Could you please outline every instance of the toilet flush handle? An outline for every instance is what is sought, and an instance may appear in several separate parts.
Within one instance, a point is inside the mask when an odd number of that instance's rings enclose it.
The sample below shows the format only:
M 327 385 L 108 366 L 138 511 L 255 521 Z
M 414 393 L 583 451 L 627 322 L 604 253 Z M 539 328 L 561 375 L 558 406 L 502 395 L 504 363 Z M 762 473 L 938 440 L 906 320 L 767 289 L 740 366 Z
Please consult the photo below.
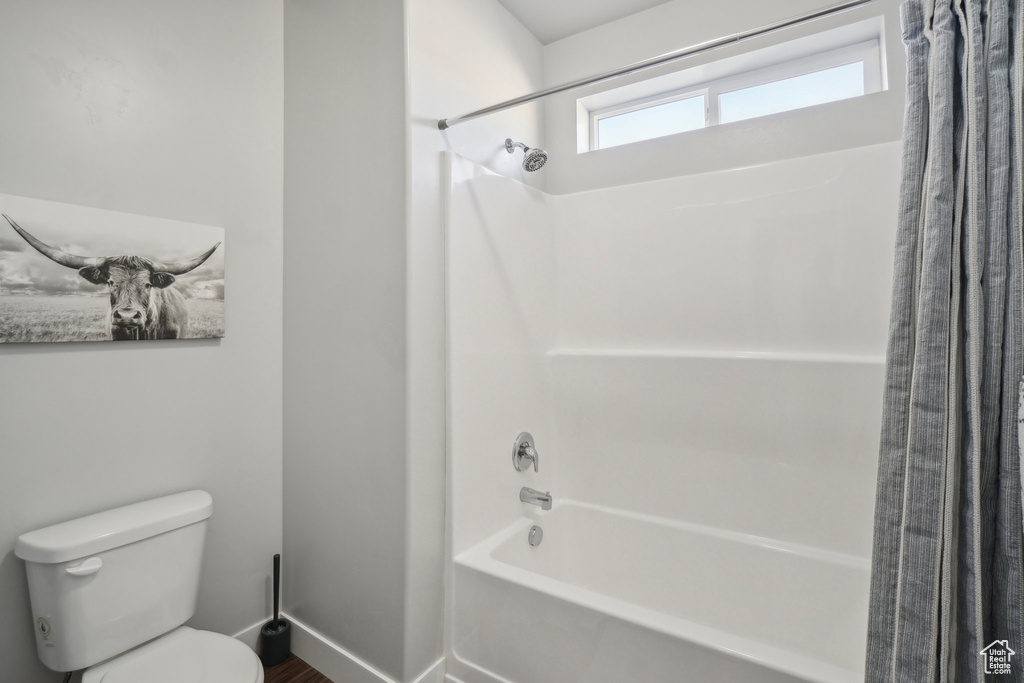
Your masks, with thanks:
M 102 559 L 98 557 L 91 557 L 78 565 L 66 568 L 66 572 L 74 576 L 88 576 L 96 573 L 102 568 L 103 564 Z

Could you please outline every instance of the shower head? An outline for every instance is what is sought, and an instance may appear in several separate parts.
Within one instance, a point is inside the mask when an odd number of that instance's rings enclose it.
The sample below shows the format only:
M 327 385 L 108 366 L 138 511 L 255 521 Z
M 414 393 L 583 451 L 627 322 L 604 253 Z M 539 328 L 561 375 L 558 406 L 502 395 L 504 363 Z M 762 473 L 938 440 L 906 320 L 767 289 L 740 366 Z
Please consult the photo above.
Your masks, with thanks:
M 505 142 L 505 147 L 508 153 L 512 154 L 517 147 L 521 147 L 524 151 L 524 157 L 522 165 L 524 170 L 528 172 L 533 172 L 538 170 L 545 165 L 548 159 L 548 154 L 543 149 L 531 148 L 520 142 L 514 142 L 511 138 L 507 138 Z

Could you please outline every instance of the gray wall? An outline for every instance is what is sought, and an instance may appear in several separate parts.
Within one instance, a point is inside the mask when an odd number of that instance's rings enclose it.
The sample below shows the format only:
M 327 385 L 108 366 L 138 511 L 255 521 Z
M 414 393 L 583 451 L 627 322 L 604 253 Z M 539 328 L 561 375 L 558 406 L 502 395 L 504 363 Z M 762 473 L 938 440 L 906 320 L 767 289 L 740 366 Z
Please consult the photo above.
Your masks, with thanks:
M 289 0 L 285 6 L 286 138 L 285 185 L 285 453 L 286 606 L 291 614 L 396 680 L 413 681 L 442 656 L 445 486 L 444 239 L 442 201 L 442 151 L 453 149 L 527 182 L 544 182 L 540 173 L 528 177 L 502 146 L 506 134 L 540 144 L 540 110 L 536 104 L 440 133 L 436 119 L 539 88 L 543 77 L 540 44 L 495 0 Z
M 266 616 L 268 563 L 281 544 L 282 238 L 282 8 L 279 0 L 136 2 L 129 0 L 2 0 L 0 16 L 0 192 L 225 227 L 227 236 L 227 337 L 221 341 L 155 342 L 139 345 L 0 345 L 0 615 L 0 680 L 33 683 L 61 680 L 37 663 L 23 564 L 11 553 L 16 536 L 25 531 L 120 504 L 195 487 L 207 488 L 215 499 L 196 626 L 232 634 Z M 140 448 L 109 447 L 111 416 L 140 430 Z
M 405 33 L 402 0 L 288 0 L 285 4 L 286 141 L 285 166 L 285 295 L 284 472 L 285 606 L 290 614 L 393 678 L 403 680 L 406 541 L 406 209 Z

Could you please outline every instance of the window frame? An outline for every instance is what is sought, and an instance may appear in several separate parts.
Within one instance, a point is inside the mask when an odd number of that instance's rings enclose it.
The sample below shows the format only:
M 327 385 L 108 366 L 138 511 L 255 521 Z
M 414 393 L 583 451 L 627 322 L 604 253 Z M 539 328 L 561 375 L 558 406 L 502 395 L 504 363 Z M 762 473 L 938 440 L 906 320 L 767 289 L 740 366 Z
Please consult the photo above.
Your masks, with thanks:
M 723 94 L 810 74 L 858 62 L 863 62 L 864 96 L 884 90 L 880 39 L 873 38 L 771 65 L 707 81 L 701 83 L 589 111 L 589 151 L 600 151 L 599 124 L 601 120 L 628 113 L 702 95 L 705 101 L 705 128 L 721 125 L 720 116 L 720 98 Z M 798 107 L 775 113 L 780 114 L 809 107 Z M 738 123 L 762 117 L 752 117 L 730 123 Z M 658 136 L 636 141 L 640 142 L 668 136 Z M 624 143 L 613 147 L 618 147 L 636 143 Z M 699 129 L 674 134 L 685 134 Z

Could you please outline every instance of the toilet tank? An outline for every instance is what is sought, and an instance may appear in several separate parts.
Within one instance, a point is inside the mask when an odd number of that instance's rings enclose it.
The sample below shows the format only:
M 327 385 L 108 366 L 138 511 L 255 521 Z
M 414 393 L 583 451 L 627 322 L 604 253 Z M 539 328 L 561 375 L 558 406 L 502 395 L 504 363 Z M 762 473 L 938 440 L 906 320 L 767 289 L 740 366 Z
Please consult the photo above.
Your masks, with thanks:
M 185 623 L 195 612 L 206 527 L 212 512 L 212 498 L 206 491 L 194 490 L 110 510 L 24 534 L 18 538 L 14 553 L 26 562 L 38 656 L 49 669 L 63 672 L 83 669 L 110 658 L 172 630 Z

